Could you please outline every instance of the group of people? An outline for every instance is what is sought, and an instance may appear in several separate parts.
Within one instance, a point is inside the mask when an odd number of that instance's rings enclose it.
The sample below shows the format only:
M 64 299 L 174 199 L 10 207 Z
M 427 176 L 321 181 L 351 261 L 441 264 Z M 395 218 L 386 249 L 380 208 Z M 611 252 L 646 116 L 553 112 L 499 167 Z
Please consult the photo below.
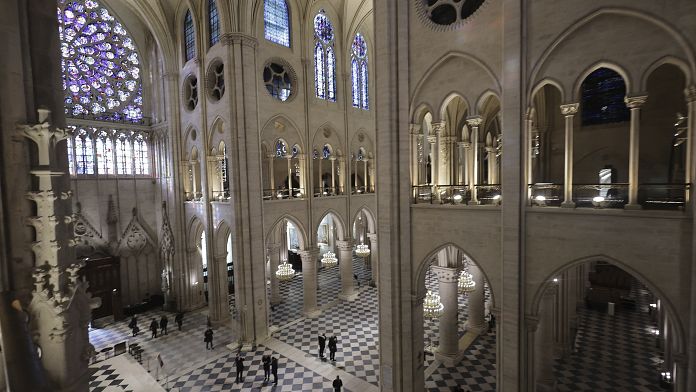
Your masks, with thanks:
M 337 349 L 337 336 L 331 336 L 328 340 L 329 356 L 329 360 L 335 361 L 335 356 Z M 325 348 L 327 344 L 327 340 L 325 334 L 323 333 L 318 337 L 319 343 L 319 357 L 323 359 L 324 355 Z
M 262 358 L 262 364 L 264 372 L 264 383 L 270 382 L 270 377 L 272 373 L 274 379 L 273 383 L 277 385 L 278 379 L 278 359 L 269 355 L 264 355 Z M 238 352 L 235 358 L 236 378 L 234 383 L 244 382 L 244 377 L 243 373 L 245 369 L 244 364 L 244 359 L 239 352 Z
M 167 335 L 168 331 L 167 329 L 169 320 L 167 316 L 163 315 L 158 322 L 156 318 L 153 318 L 150 324 L 150 329 L 152 334 L 151 337 L 155 339 L 158 335 L 158 331 L 162 335 Z M 138 326 L 138 320 L 136 315 L 133 315 L 129 324 L 128 325 L 132 332 L 133 337 L 137 336 L 140 330 Z M 178 313 L 175 317 L 175 321 L 178 326 L 178 330 L 181 331 L 183 322 L 183 313 Z

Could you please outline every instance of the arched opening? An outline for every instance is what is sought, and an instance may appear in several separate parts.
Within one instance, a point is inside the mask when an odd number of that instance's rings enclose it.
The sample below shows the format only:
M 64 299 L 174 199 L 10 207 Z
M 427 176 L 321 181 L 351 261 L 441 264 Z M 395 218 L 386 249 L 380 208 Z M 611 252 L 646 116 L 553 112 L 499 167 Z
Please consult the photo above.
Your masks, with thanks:
M 671 390 L 679 376 L 674 358 L 676 353 L 681 351 L 681 328 L 670 306 L 652 287 L 647 281 L 614 260 L 600 257 L 574 263 L 561 269 L 548 278 L 533 298 L 533 315 L 528 321 L 528 346 L 533 355 L 530 377 L 536 390 L 570 391 L 631 390 L 641 389 L 653 391 Z
M 343 164 L 343 158 L 339 152 L 335 150 L 333 146 L 327 143 L 323 145 L 319 150 L 315 148 L 313 152 L 314 168 L 314 176 L 315 182 L 314 197 L 342 195 L 343 193 L 342 179 L 344 175 L 345 168 L 342 168 Z
M 683 207 L 686 199 L 687 147 L 687 107 L 683 92 L 686 84 L 684 75 L 681 69 L 675 65 L 667 63 L 660 66 L 650 73 L 647 80 L 647 100 L 641 108 L 640 150 L 640 160 L 638 173 L 639 185 L 638 201 L 645 208 L 673 209 Z
M 344 230 L 342 223 L 336 214 L 329 212 L 322 219 L 317 228 L 316 235 L 316 239 L 319 250 L 318 291 L 318 304 L 320 307 L 336 299 L 342 291 L 344 280 L 342 276 L 345 273 L 349 273 L 348 282 L 352 283 L 353 279 L 352 274 L 352 265 L 343 265 L 344 262 L 352 264 L 352 246 L 347 250 L 349 244 L 345 243 Z M 337 261 L 339 265 L 335 264 Z
M 533 203 L 539 205 L 560 206 L 563 201 L 565 136 L 564 131 L 564 119 L 561 113 L 562 93 L 554 84 L 546 83 L 532 96 L 532 109 L 529 114 L 529 167 L 528 172 L 530 191 L 530 197 Z
M 227 149 L 226 145 L 224 141 L 220 141 L 216 148 L 212 148 L 210 152 L 210 157 L 209 161 L 214 164 L 207 165 L 209 172 L 209 186 L 213 202 L 214 201 L 226 201 L 230 199 L 229 184 L 229 177 Z
M 500 112 L 501 106 L 500 101 L 497 96 L 491 94 L 484 99 L 479 110 L 482 122 L 478 129 L 478 140 L 476 144 L 477 147 L 478 171 L 475 176 L 477 182 L 475 195 L 479 203 L 484 204 L 500 204 L 501 200 L 500 169 L 500 162 L 502 159 L 502 141 L 503 135 L 500 118 Z M 472 131 L 477 128 L 472 125 Z
M 492 314 L 493 302 L 490 286 L 483 271 L 464 251 L 452 245 L 446 245 L 430 254 L 419 271 L 418 284 L 419 297 L 426 297 L 416 312 L 423 317 L 423 327 L 425 386 L 427 390 L 440 390 L 444 387 L 448 388 L 474 386 L 480 390 L 496 390 L 496 343 L 495 318 Z

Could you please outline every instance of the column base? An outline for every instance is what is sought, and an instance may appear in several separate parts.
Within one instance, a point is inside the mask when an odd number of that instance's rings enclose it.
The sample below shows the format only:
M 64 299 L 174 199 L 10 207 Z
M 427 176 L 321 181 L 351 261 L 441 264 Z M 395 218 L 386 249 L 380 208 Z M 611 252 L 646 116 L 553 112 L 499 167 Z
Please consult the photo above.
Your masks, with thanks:
M 439 348 L 437 348 L 434 353 L 435 359 L 439 361 L 449 367 L 457 366 L 462 359 L 464 355 L 464 351 L 460 351 L 454 354 L 444 354 L 439 352 Z
M 277 305 L 282 303 L 283 302 L 282 298 L 271 298 L 270 303 L 272 305 Z
M 466 331 L 470 331 L 472 332 L 480 335 L 484 333 L 488 330 L 488 324 L 484 323 L 476 325 L 472 325 L 467 322 L 465 326 Z
M 344 301 L 348 301 L 351 302 L 357 299 L 358 297 L 359 291 L 355 290 L 351 290 L 350 292 L 346 293 L 339 293 L 338 298 Z
M 316 318 L 320 316 L 322 312 L 323 311 L 319 308 L 312 308 L 314 309 L 304 310 L 303 312 L 304 316 L 308 318 Z
M 642 206 L 639 204 L 626 204 L 624 207 L 625 210 L 642 210 Z
M 575 202 L 571 201 L 565 201 L 561 203 L 561 208 L 575 208 L 576 206 Z

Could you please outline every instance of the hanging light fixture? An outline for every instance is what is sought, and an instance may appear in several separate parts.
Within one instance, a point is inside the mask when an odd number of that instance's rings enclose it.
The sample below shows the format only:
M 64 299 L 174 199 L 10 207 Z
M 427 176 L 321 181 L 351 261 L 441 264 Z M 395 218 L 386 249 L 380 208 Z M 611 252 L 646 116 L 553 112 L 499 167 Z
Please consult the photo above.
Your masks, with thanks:
M 428 290 L 424 301 L 423 308 L 424 316 L 427 318 L 438 318 L 442 315 L 444 307 L 440 300 L 440 296 L 434 293 L 430 290 Z
M 462 270 L 459 277 L 458 282 L 458 291 L 463 294 L 467 294 L 473 292 L 476 288 L 476 283 L 473 279 L 472 274 L 465 270 Z
M 357 245 L 356 250 L 355 252 L 357 256 L 364 258 L 368 257 L 370 255 L 370 251 L 369 247 L 365 244 L 361 244 Z
M 338 264 L 338 260 L 333 252 L 327 251 L 323 256 L 321 260 L 322 265 L 326 267 L 332 267 Z
M 286 281 L 290 280 L 294 277 L 295 273 L 295 272 L 291 265 L 286 261 L 283 262 L 283 263 L 279 265 L 277 270 L 276 272 L 276 276 L 278 279 L 282 281 Z

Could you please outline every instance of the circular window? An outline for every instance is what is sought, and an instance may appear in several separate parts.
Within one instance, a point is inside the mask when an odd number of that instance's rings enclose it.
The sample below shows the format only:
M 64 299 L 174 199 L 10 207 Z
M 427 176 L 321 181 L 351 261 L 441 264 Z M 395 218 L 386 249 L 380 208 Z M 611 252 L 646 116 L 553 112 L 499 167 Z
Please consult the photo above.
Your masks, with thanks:
M 415 0 L 421 17 L 432 23 L 437 27 L 455 27 L 459 25 L 470 17 L 481 7 L 485 0 Z
M 191 111 L 195 109 L 197 105 L 198 101 L 198 91 L 197 78 L 192 75 L 187 77 L 184 83 L 183 90 L 183 94 L 184 104 L 187 110 Z
M 210 66 L 207 73 L 207 91 L 210 98 L 214 101 L 219 101 L 223 96 L 225 91 L 224 74 L 224 64 L 220 61 L 214 61 Z
M 295 78 L 291 67 L 286 63 L 278 61 L 271 61 L 264 66 L 263 77 L 264 83 L 269 94 L 275 98 L 283 102 L 288 101 L 293 94 L 293 89 Z

